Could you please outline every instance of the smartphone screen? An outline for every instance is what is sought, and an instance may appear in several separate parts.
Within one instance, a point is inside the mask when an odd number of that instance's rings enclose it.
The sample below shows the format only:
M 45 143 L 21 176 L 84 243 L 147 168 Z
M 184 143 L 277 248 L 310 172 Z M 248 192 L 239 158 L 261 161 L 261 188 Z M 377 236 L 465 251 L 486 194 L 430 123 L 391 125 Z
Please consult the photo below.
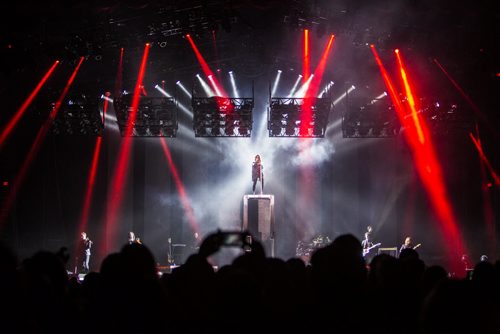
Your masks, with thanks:
M 237 232 L 231 233 L 233 232 L 229 233 L 225 233 L 222 242 L 223 247 L 224 246 L 232 246 L 241 247 L 243 243 L 242 237 L 241 233 Z

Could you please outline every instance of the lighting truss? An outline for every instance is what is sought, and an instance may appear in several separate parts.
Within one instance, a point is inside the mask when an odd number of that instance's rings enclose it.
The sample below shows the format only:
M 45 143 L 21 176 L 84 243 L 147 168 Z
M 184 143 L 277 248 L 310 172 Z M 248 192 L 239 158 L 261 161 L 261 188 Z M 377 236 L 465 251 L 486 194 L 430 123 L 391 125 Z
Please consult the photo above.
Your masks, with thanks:
M 331 107 L 331 100 L 328 98 L 271 98 L 268 116 L 268 128 L 270 137 L 324 137 Z M 311 105 L 311 115 L 309 123 L 304 126 L 302 123 L 302 104 Z
M 400 130 L 400 125 L 393 105 L 384 101 L 378 101 L 376 102 L 370 102 L 361 106 L 351 105 L 342 118 L 342 133 L 344 138 L 384 138 L 396 136 Z
M 173 97 L 165 97 L 141 97 L 138 107 L 135 123 L 131 125 L 133 129 L 131 136 L 138 137 L 176 137 L 178 128 L 177 111 L 177 106 Z M 121 135 L 125 136 L 131 110 L 132 94 L 125 94 L 114 99 L 114 106 Z
M 220 0 L 212 1 L 208 4 L 191 6 L 183 4 L 168 5 L 164 7 L 159 8 L 158 14 L 153 21 L 148 24 L 148 36 L 156 36 L 159 38 L 163 38 L 171 36 L 185 34 L 189 32 L 195 32 L 200 33 L 204 31 L 212 31 L 217 30 L 219 25 L 224 29 L 230 29 L 231 22 L 236 22 L 236 16 L 224 10 L 224 2 Z
M 83 94 L 82 97 L 67 100 L 60 108 L 55 119 L 51 122 L 50 133 L 54 135 L 83 135 L 102 136 L 104 127 L 103 120 L 100 114 L 98 103 L 98 99 L 88 99 Z M 55 103 L 53 103 L 51 108 L 55 108 Z
M 431 132 L 435 135 L 444 135 L 462 133 L 468 134 L 469 132 L 473 131 L 475 122 L 473 113 L 469 108 L 465 108 L 457 103 L 443 102 L 427 102 L 423 101 L 423 105 L 419 112 L 422 113 L 423 118 L 428 125 Z
M 364 105 L 355 107 L 355 106 L 350 107 L 342 119 L 342 132 L 344 138 L 384 138 L 397 136 L 403 127 L 397 117 L 396 112 L 392 103 L 380 100 L 375 102 L 373 101 Z M 474 118 L 471 111 L 455 103 L 443 102 L 429 102 L 425 97 L 419 100 L 419 109 L 417 112 L 434 135 L 446 135 L 462 133 L 466 134 L 474 129 Z M 401 103 L 404 105 L 408 102 L 402 99 Z M 412 117 L 409 113 L 406 118 Z
M 254 98 L 234 98 L 213 96 L 215 97 L 192 97 L 193 115 L 193 127 L 196 137 L 250 137 L 251 135 L 253 121 L 252 114 L 254 103 Z

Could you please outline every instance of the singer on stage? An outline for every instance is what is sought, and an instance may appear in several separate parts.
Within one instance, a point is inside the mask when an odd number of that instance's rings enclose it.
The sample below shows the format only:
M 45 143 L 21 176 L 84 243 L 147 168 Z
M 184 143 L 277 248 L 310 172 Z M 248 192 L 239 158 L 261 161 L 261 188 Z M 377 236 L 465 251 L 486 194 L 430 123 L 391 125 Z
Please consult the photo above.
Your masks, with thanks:
M 254 161 L 252 165 L 252 172 L 253 190 L 253 194 L 255 194 L 255 190 L 257 182 L 258 181 L 262 182 L 261 183 L 261 187 L 260 194 L 264 193 L 263 192 L 264 186 L 264 181 L 263 166 L 261 160 L 260 155 L 256 155 Z

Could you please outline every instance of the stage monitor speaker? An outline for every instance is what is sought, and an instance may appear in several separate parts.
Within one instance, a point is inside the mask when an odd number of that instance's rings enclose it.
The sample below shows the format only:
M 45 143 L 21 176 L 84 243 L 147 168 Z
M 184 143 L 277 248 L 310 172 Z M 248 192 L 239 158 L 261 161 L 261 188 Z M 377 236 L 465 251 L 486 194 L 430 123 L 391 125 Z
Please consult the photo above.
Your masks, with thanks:
M 247 230 L 258 240 L 263 243 L 267 253 L 274 257 L 274 195 L 245 195 L 243 198 L 243 213 L 242 230 Z
M 386 254 L 390 255 L 394 257 L 398 257 L 398 248 L 396 247 L 388 247 L 386 248 L 379 248 L 377 254 Z

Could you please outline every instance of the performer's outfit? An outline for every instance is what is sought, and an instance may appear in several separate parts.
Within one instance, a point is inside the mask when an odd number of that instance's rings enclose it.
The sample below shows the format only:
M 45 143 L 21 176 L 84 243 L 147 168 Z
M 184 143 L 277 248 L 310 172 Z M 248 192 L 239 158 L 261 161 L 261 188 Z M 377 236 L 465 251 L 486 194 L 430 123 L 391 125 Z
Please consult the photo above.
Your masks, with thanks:
M 253 194 L 255 194 L 255 190 L 257 182 L 257 181 L 261 181 L 261 189 L 260 193 L 262 194 L 264 189 L 264 181 L 263 168 L 262 164 L 254 162 L 253 161 L 252 168 L 252 172 L 253 190 Z
M 409 244 L 409 245 L 404 244 L 400 247 L 399 252 L 400 253 L 405 249 L 409 248 L 413 249 L 413 247 L 414 249 L 413 244 Z
M 89 272 L 89 264 L 91 252 L 92 241 L 88 238 L 84 240 L 82 240 L 82 259 L 83 257 L 82 267 L 84 272 L 87 273 Z
M 366 259 L 371 260 L 368 258 L 372 257 L 369 255 L 371 247 L 374 245 L 371 238 L 371 232 L 366 232 L 365 234 L 365 238 L 363 239 L 361 243 L 363 251 L 363 256 Z

